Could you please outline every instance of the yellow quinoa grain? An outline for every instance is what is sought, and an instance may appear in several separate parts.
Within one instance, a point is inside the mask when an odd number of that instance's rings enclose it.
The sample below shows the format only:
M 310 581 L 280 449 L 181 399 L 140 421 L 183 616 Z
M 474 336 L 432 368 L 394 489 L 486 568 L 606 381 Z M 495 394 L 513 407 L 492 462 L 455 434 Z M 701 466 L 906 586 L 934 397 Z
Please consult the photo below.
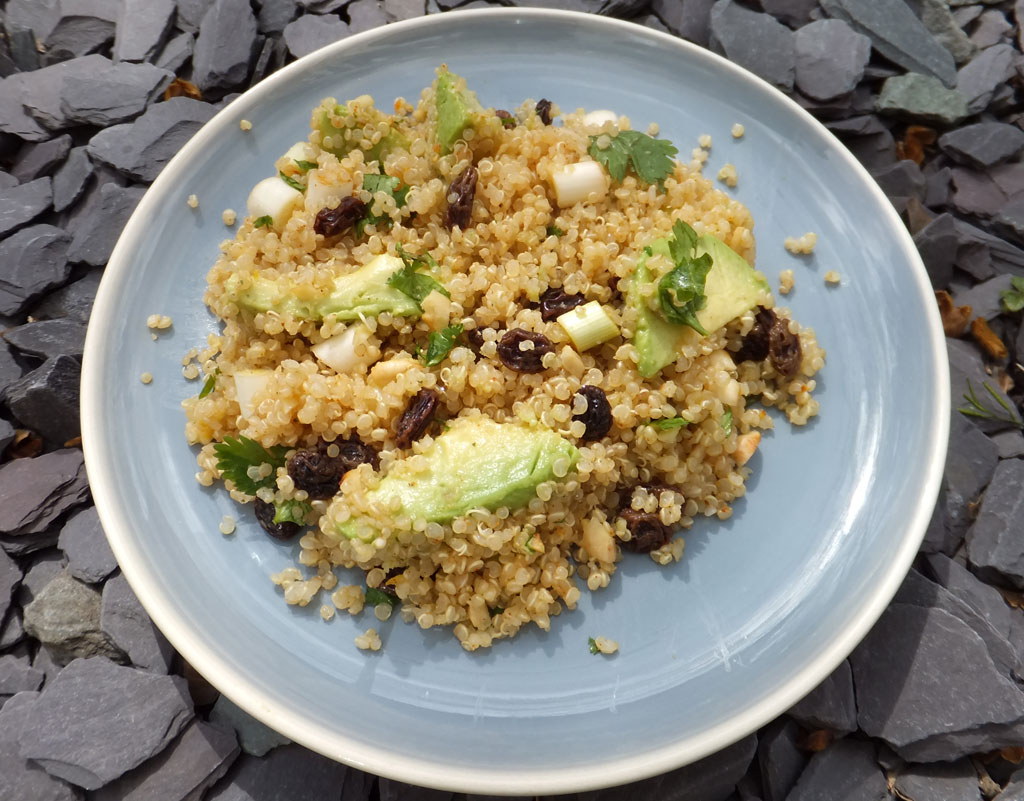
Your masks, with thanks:
M 737 186 L 738 180 L 738 175 L 735 166 L 730 163 L 726 163 L 719 171 L 717 175 L 717 179 L 732 188 Z
M 837 285 L 840 283 L 841 277 L 838 271 L 830 270 L 825 273 L 824 277 L 825 283 L 831 285 Z
M 199 206 L 199 202 L 196 194 L 190 194 L 187 199 L 187 204 L 190 208 L 195 209 Z
M 243 119 L 239 121 L 239 126 L 242 131 L 249 131 L 253 128 L 253 124 L 247 119 Z
M 149 372 L 143 372 L 140 376 L 140 381 L 144 384 L 148 385 L 152 382 L 153 378 L 152 374 Z
M 731 128 L 731 134 L 734 139 L 738 139 L 744 136 L 745 130 L 745 126 L 740 123 L 735 123 Z
M 225 209 L 222 213 L 222 220 L 225 225 L 230 227 L 235 225 L 236 219 L 236 213 L 233 209 Z

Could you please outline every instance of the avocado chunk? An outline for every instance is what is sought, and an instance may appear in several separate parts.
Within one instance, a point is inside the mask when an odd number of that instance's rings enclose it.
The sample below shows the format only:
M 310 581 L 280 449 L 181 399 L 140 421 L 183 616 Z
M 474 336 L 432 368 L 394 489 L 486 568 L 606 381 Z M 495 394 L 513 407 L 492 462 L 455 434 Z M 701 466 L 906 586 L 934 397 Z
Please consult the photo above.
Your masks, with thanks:
M 375 316 L 385 311 L 397 316 L 417 317 L 422 313 L 419 304 L 411 297 L 388 284 L 388 279 L 404 267 L 402 259 L 386 254 L 382 254 L 354 272 L 337 277 L 329 288 L 318 293 L 304 286 L 298 287 L 287 277 L 274 280 L 256 277 L 247 286 L 242 278 L 232 276 L 226 283 L 226 293 L 240 308 L 253 312 L 274 312 L 282 316 L 303 321 L 319 321 L 332 314 L 336 320 L 351 321 L 370 316 Z
M 321 132 L 321 147 L 340 158 L 359 148 L 364 140 L 364 131 L 367 127 L 379 129 L 382 124 L 387 128 L 380 140 L 364 151 L 366 162 L 380 160 L 392 150 L 409 148 L 409 140 L 399 129 L 396 118 L 377 109 L 370 95 L 363 95 L 342 105 L 322 107 L 315 112 L 316 127 Z
M 398 461 L 370 494 L 387 508 L 396 497 L 400 502 L 400 513 L 429 522 L 446 523 L 474 509 L 522 508 L 534 498 L 539 484 L 554 479 L 556 462 L 567 462 L 571 471 L 580 453 L 573 444 L 552 430 L 513 423 L 499 423 L 483 416 L 458 419 L 422 453 L 422 459 Z M 343 537 L 372 539 L 374 530 L 356 518 L 339 525 L 338 531 Z
M 474 93 L 466 88 L 461 78 L 445 69 L 441 69 L 436 84 L 436 105 L 437 119 L 436 138 L 443 156 L 451 153 L 455 143 L 467 128 L 473 127 L 481 116 L 483 110 Z
M 711 256 L 712 266 L 706 277 L 704 289 L 705 303 L 696 315 L 701 327 L 712 333 L 755 306 L 761 293 L 769 290 L 768 284 L 743 258 L 713 235 L 703 234 L 697 239 L 694 256 L 699 257 L 706 253 Z M 640 258 L 629 281 L 625 302 L 637 310 L 638 316 L 633 338 L 638 355 L 638 370 L 644 378 L 652 376 L 677 359 L 680 347 L 687 341 L 696 341 L 700 336 L 693 328 L 668 322 L 650 306 L 640 289 L 654 280 L 646 263 L 651 255 L 671 256 L 667 238 L 654 241 Z

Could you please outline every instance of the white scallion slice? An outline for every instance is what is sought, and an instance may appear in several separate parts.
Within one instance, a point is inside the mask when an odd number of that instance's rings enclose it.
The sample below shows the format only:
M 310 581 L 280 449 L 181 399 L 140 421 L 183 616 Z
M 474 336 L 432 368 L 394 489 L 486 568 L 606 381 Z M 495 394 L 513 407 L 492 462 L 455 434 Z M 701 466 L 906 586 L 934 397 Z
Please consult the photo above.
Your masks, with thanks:
M 619 334 L 619 328 L 598 301 L 592 301 L 573 309 L 559 316 L 557 321 L 570 337 L 577 350 L 581 352 L 607 341 L 613 338 Z
M 613 111 L 605 109 L 600 109 L 589 112 L 584 116 L 583 121 L 584 126 L 591 127 L 600 127 L 609 122 L 616 123 L 618 119 L 618 115 Z
M 584 200 L 593 193 L 600 195 L 606 194 L 608 187 L 607 176 L 601 165 L 594 161 L 586 161 L 568 165 L 559 169 L 552 174 L 552 181 L 555 190 L 557 202 L 560 207 L 567 207 Z
M 307 142 L 303 141 L 297 142 L 293 145 L 285 152 L 284 157 L 294 162 L 305 161 L 316 161 L 314 148 Z
M 240 407 L 242 416 L 249 418 L 253 416 L 256 408 L 255 399 L 257 395 L 265 394 L 271 379 L 274 374 L 274 370 L 264 369 L 238 370 L 234 375 L 235 391 L 236 399 Z
M 313 346 L 311 350 L 318 359 L 339 373 L 345 373 L 364 369 L 374 360 L 369 357 L 369 349 L 366 345 L 370 332 L 362 323 L 355 323 L 347 328 L 341 333 Z
M 258 219 L 267 216 L 271 217 L 274 229 L 281 230 L 295 209 L 303 204 L 304 200 L 303 193 L 290 186 L 278 177 L 273 177 L 262 180 L 254 186 L 247 200 L 248 215 Z

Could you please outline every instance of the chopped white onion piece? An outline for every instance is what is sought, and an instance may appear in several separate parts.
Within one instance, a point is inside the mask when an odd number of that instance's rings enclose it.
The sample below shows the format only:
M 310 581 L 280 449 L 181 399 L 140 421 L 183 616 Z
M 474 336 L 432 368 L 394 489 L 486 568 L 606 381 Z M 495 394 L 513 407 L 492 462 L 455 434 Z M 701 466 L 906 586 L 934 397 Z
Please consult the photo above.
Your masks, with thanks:
M 362 371 L 374 360 L 369 356 L 370 350 L 366 345 L 370 331 L 360 323 L 355 323 L 347 328 L 341 333 L 313 346 L 311 350 L 318 359 L 339 373 L 345 373 L 357 370 Z
M 294 162 L 303 161 L 315 161 L 315 152 L 312 147 L 308 142 L 297 142 L 285 152 L 284 157 Z
M 589 112 L 584 116 L 583 121 L 584 126 L 591 127 L 600 127 L 609 122 L 617 123 L 618 116 L 615 112 L 605 109 L 600 109 Z
M 254 415 L 256 408 L 254 400 L 257 395 L 265 393 L 274 374 L 274 370 L 266 369 L 238 370 L 234 375 L 235 391 L 236 399 L 239 405 L 242 416 L 248 418 Z
M 616 559 L 616 547 L 611 527 L 602 513 L 598 512 L 591 517 L 584 519 L 582 526 L 582 536 L 581 541 L 589 556 L 593 559 L 612 564 Z
M 283 227 L 294 210 L 302 204 L 304 200 L 303 193 L 290 186 L 278 177 L 273 177 L 262 180 L 254 186 L 247 200 L 248 214 L 257 219 L 266 216 L 271 216 L 274 228 L 279 229 Z
M 433 331 L 438 331 L 446 327 L 450 320 L 452 308 L 452 301 L 438 290 L 432 290 L 420 303 L 423 312 L 421 318 Z
M 353 192 L 353 182 L 333 185 L 323 180 L 320 171 L 314 167 L 307 174 L 307 187 L 305 195 L 305 211 L 315 213 L 326 207 L 335 207 L 343 197 L 351 196 Z
M 592 301 L 575 308 L 561 315 L 557 319 L 558 324 L 563 328 L 572 340 L 577 350 L 581 352 L 611 339 L 620 334 L 617 326 L 598 301 Z
M 564 208 L 584 200 L 592 193 L 602 195 L 606 193 L 608 187 L 606 174 L 601 166 L 595 161 L 585 161 L 566 166 L 554 172 L 552 177 L 558 205 Z

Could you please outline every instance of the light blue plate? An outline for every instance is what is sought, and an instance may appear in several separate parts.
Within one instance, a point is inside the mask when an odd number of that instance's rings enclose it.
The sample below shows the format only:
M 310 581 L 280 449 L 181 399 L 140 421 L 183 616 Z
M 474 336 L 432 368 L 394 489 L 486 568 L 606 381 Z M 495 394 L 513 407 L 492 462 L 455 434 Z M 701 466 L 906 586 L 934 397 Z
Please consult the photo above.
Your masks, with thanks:
M 127 226 L 102 282 L 86 344 L 82 404 L 87 464 L 101 518 L 124 572 L 153 618 L 187 660 L 239 705 L 295 740 L 346 763 L 413 783 L 475 792 L 555 793 L 626 782 L 673 768 L 721 748 L 785 710 L 829 673 L 867 631 L 893 594 L 919 545 L 941 478 L 948 422 L 948 379 L 941 329 L 925 271 L 901 223 L 873 182 L 830 134 L 782 95 L 738 68 L 685 42 L 631 24 L 562 12 L 510 11 L 448 14 L 391 26 L 340 42 L 278 73 L 230 105 L 190 142 L 156 181 Z M 627 555 L 608 590 L 585 595 L 579 611 L 557 617 L 549 634 L 532 629 L 483 653 L 466 654 L 449 632 L 343 614 L 326 624 L 314 608 L 288 608 L 268 576 L 292 563 L 297 547 L 272 542 L 223 492 L 204 491 L 194 480 L 194 454 L 185 444 L 180 400 L 200 389 L 182 378 L 180 357 L 216 327 L 200 299 L 220 241 L 232 234 L 220 220 L 224 208 L 244 209 L 248 192 L 292 143 L 306 137 L 311 109 L 324 96 L 347 98 L 369 92 L 385 107 L 398 95 L 414 101 L 442 61 L 467 79 L 486 106 L 513 108 L 526 98 L 548 97 L 565 109 L 606 107 L 628 115 L 639 130 L 654 120 L 686 157 L 704 132 L 714 137 L 707 175 L 731 161 L 740 173 L 736 195 L 753 210 L 759 247 L 758 265 L 775 285 L 781 268 L 796 271 L 796 291 L 784 300 L 829 351 L 818 389 L 822 416 L 800 431 L 781 421 L 756 456 L 749 494 L 729 522 L 700 521 L 689 534 L 684 562 L 663 570 L 645 557 Z M 782 249 L 783 238 L 809 231 L 820 237 L 813 258 L 795 258 Z M 383 633 L 384 650 L 370 655 L 354 648 L 353 637 L 373 625 Z M 173 316 L 174 329 L 153 343 L 144 322 L 152 312 Z M 591 656 L 586 639 L 599 634 L 621 642 L 619 655 Z M 237 535 L 226 539 L 217 530 L 224 513 L 242 517 Z M 827 289 L 822 275 L 832 268 L 842 273 L 842 286 Z M 729 136 L 736 121 L 746 126 L 742 140 Z M 192 192 L 200 199 L 198 211 L 185 205 Z

